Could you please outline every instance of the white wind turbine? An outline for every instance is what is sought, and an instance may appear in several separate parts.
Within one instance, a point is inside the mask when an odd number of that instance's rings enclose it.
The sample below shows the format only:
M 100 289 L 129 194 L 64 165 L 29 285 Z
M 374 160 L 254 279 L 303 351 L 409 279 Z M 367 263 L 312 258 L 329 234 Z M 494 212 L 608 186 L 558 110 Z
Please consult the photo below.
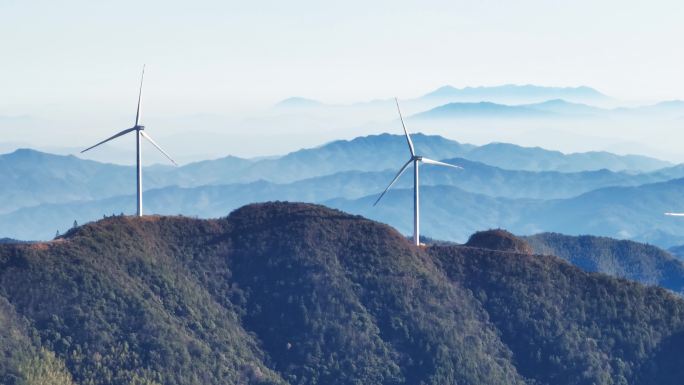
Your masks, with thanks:
M 378 198 L 373 205 L 374 207 L 380 201 L 385 194 L 399 178 L 411 163 L 413 163 L 414 171 L 414 233 L 413 237 L 415 245 L 420 245 L 420 229 L 419 206 L 419 164 L 422 163 L 455 168 L 462 169 L 462 167 L 441 162 L 430 159 L 422 156 L 416 155 L 412 141 L 403 120 L 398 101 L 395 97 L 395 100 L 400 119 L 407 141 L 411 157 L 402 167 L 388 186 Z
M 135 123 L 133 127 L 124 130 L 111 137 L 104 140 L 80 152 L 83 153 L 109 141 L 126 134 L 130 132 L 136 132 L 136 153 L 137 157 L 136 161 L 137 169 L 137 216 L 143 216 L 142 197 L 142 176 L 141 153 L 141 137 L 144 137 L 177 167 L 177 163 L 144 131 L 145 127 L 139 124 L 141 113 L 141 100 L 144 72 L 145 67 L 143 67 L 140 84 L 139 95 L 136 114 Z

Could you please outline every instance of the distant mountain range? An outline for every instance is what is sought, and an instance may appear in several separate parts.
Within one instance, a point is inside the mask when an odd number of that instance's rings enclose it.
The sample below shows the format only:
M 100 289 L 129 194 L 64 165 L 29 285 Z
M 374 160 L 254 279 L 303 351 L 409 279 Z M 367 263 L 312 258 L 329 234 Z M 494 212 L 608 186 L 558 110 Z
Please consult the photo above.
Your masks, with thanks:
M 572 176 L 564 181 L 565 174 L 551 174 L 536 180 L 534 173 L 526 175 L 531 179 L 520 178 L 516 181 L 500 179 L 488 183 L 486 173 L 482 181 L 476 176 L 459 180 L 457 171 L 452 176 L 441 170 L 426 171 L 422 191 L 423 223 L 424 233 L 432 238 L 463 242 L 469 234 L 483 228 L 502 227 L 519 234 L 532 234 L 544 231 L 554 231 L 569 234 L 591 234 L 644 241 L 667 247 L 684 243 L 684 221 L 662 215 L 666 211 L 677 210 L 681 205 L 684 188 L 684 179 L 638 186 L 601 188 L 573 197 L 562 199 L 548 199 L 512 198 L 465 191 L 461 188 L 490 187 L 489 194 L 516 193 L 520 189 L 539 193 L 574 185 Z M 309 179 L 282 185 L 263 181 L 243 184 L 204 186 L 189 188 L 169 187 L 148 191 L 145 196 L 147 212 L 170 215 L 181 213 L 192 216 L 213 217 L 223 215 L 247 203 L 277 200 L 319 202 L 351 212 L 361 214 L 391 224 L 407 234 L 412 230 L 412 195 L 409 179 L 404 181 L 386 196 L 386 201 L 374 208 L 372 204 L 392 176 L 392 172 L 377 173 L 344 173 L 331 176 Z M 49 239 L 58 230 L 63 231 L 69 228 L 74 220 L 81 223 L 109 215 L 122 213 L 131 214 L 134 210 L 134 195 L 125 195 L 98 200 L 48 204 L 24 208 L 0 216 L 0 233 L 14 238 L 29 239 Z M 450 179 L 463 187 L 427 184 Z
M 671 163 L 648 157 L 637 155 L 617 155 L 606 152 L 589 152 L 565 154 L 558 151 L 552 151 L 537 147 L 523 147 L 506 143 L 492 143 L 474 148 L 462 157 L 494 166 L 512 170 L 574 172 L 606 169 L 612 171 L 645 172 L 653 171 L 672 166 Z
M 89 200 L 131 192 L 129 185 L 135 169 L 131 167 L 102 163 L 81 159 L 74 156 L 64 156 L 49 154 L 27 149 L 22 149 L 11 153 L 0 155 L 0 213 L 11 211 L 21 207 L 32 206 L 44 203 L 54 203 L 81 200 Z M 145 179 L 151 186 L 155 185 L 154 176 L 150 175 Z
M 149 167 L 145 169 L 144 188 L 149 189 L 169 186 L 194 187 L 205 185 L 245 183 L 263 180 L 278 183 L 285 183 L 348 171 L 375 172 L 395 169 L 405 161 L 407 152 L 404 137 L 384 134 L 357 138 L 349 141 L 335 141 L 319 147 L 297 151 L 283 156 L 256 160 L 229 157 L 192 163 L 179 168 L 163 167 Z M 0 213 L 40 204 L 99 199 L 130 193 L 132 188 L 129 182 L 134 176 L 134 168 L 84 160 L 71 156 L 60 156 L 24 149 L 0 156 L 0 198 L 3 202 Z M 648 172 L 671 166 L 668 162 L 641 156 L 622 156 L 601 152 L 565 154 L 559 152 L 500 143 L 477 146 L 463 144 L 437 136 L 414 134 L 414 140 L 418 149 L 426 156 L 437 159 L 460 158 L 510 170 L 578 172 L 603 169 L 632 172 Z M 678 169 L 672 169 L 670 178 L 682 176 Z M 608 178 L 621 179 L 627 176 L 616 175 Z M 663 180 L 660 176 L 646 181 Z M 585 187 L 580 183 L 579 191 L 584 191 Z M 478 171 L 487 169 L 478 166 Z
M 684 206 L 684 178 L 634 187 L 610 187 L 598 189 L 569 199 L 542 200 L 499 198 L 466 192 L 456 187 L 446 186 L 426 186 L 421 189 L 422 223 L 423 233 L 432 238 L 462 242 L 472 233 L 480 229 L 496 227 L 505 228 L 517 234 L 527 235 L 542 232 L 555 232 L 573 235 L 589 234 L 647 242 L 663 247 L 684 244 L 684 221 L 662 215 L 666 211 L 678 210 Z M 390 193 L 384 198 L 383 203 L 372 207 L 376 195 L 351 200 L 347 199 L 329 200 L 326 204 L 346 211 L 363 215 L 392 225 L 408 235 L 412 228 L 412 190 L 400 189 Z
M 469 87 L 461 88 L 456 88 L 448 85 L 439 88 L 423 96 L 422 99 L 429 99 L 441 101 L 460 102 L 474 102 L 487 101 L 499 103 L 514 103 L 518 104 L 527 103 L 537 103 L 548 100 L 557 99 L 563 99 L 576 102 L 588 103 L 605 101 L 611 98 L 590 87 L 583 86 L 579 87 L 551 87 L 532 85 L 514 85 Z
M 421 183 L 427 187 L 452 188 L 442 198 L 478 202 L 467 207 L 449 202 L 440 206 L 439 213 L 425 215 L 427 230 L 433 220 L 443 221 L 457 213 L 459 225 L 450 231 L 437 231 L 426 234 L 441 239 L 463 241 L 464 236 L 488 226 L 502 225 L 525 234 L 538 231 L 562 231 L 574 234 L 588 227 L 591 221 L 573 227 L 561 223 L 540 221 L 539 216 L 549 214 L 541 208 L 555 199 L 569 199 L 599 189 L 614 186 L 637 186 L 684 177 L 684 168 L 647 157 L 621 156 L 602 152 L 571 154 L 499 143 L 482 146 L 465 145 L 439 137 L 416 134 L 414 140 L 420 152 L 428 156 L 464 166 L 464 171 L 425 167 Z M 404 137 L 385 134 L 358 138 L 350 141 L 336 141 L 316 148 L 300 150 L 280 157 L 254 160 L 231 157 L 189 164 L 179 168 L 152 167 L 145 169 L 145 205 L 149 213 L 194 215 L 204 217 L 220 216 L 246 203 L 274 200 L 324 202 L 391 223 L 406 231 L 406 218 L 387 216 L 392 199 L 370 212 L 370 200 L 384 189 L 407 156 Z M 134 168 L 81 160 L 71 156 L 58 156 L 26 150 L 0 156 L 0 166 L 4 171 L 0 192 L 4 204 L 0 210 L 0 235 L 21 239 L 50 239 L 56 232 L 68 229 L 74 220 L 83 223 L 108 215 L 132 212 Z M 664 246 L 673 245 L 679 238 L 671 238 L 677 226 L 672 227 L 664 218 L 653 217 L 654 229 L 664 226 L 662 239 L 635 229 L 618 234 L 607 228 L 598 234 L 653 241 Z M 404 178 L 395 186 L 400 190 L 390 195 L 402 195 L 401 189 L 411 187 L 410 178 Z M 512 217 L 494 215 L 498 205 L 505 212 L 517 213 Z M 672 199 L 668 210 L 676 209 L 676 199 Z M 586 202 L 575 208 L 581 214 Z M 599 168 L 610 168 L 627 171 L 595 170 Z
M 475 103 L 449 103 L 412 116 L 412 118 L 419 119 L 441 119 L 464 118 L 515 118 L 522 117 L 527 118 L 548 117 L 552 115 L 550 112 L 530 107 L 526 105 L 518 106 L 512 106 L 487 102 L 479 102 Z
M 291 97 L 286 99 L 285 99 L 276 104 L 275 108 L 305 108 L 320 107 L 324 105 L 324 104 L 318 101 L 311 99 L 300 97 Z
M 412 119 L 424 120 L 437 119 L 466 119 L 470 118 L 485 119 L 548 119 L 571 118 L 631 118 L 640 117 L 677 118 L 684 116 L 684 101 L 673 101 L 638 107 L 626 108 L 625 107 L 608 109 L 579 103 L 573 103 L 562 99 L 546 100 L 540 103 L 512 105 L 500 104 L 489 102 L 453 102 L 435 107 L 426 111 L 411 116 Z
M 410 110 L 424 110 L 411 116 L 415 119 L 423 120 L 438 119 L 525 119 L 598 118 L 621 117 L 633 118 L 639 116 L 665 118 L 684 118 L 684 101 L 675 100 L 637 107 L 607 107 L 615 104 L 612 98 L 590 87 L 549 87 L 533 85 L 511 85 L 456 88 L 448 85 L 443 86 L 420 97 L 401 101 Z M 369 102 L 343 105 L 326 104 L 316 100 L 300 97 L 291 97 L 276 104 L 276 108 L 282 110 L 292 109 L 301 112 L 307 110 L 326 110 L 330 112 L 339 110 L 378 108 L 389 109 L 394 99 L 381 99 Z
M 586 271 L 604 273 L 613 276 L 637 281 L 650 285 L 657 285 L 671 290 L 684 296 L 684 262 L 665 251 L 654 246 L 630 241 L 585 235 L 581 236 L 571 236 L 555 233 L 543 233 L 523 238 L 535 254 L 554 255 L 562 258 Z
M 553 87 L 533 85 L 510 85 L 471 87 L 458 88 L 448 85 L 440 87 L 420 97 L 405 100 L 401 102 L 411 106 L 429 108 L 448 103 L 468 103 L 489 102 L 501 104 L 514 104 L 541 103 L 549 100 L 560 99 L 575 103 L 585 103 L 590 104 L 611 102 L 612 98 L 590 87 L 583 86 L 579 87 Z M 276 104 L 276 108 L 293 108 L 297 109 L 306 108 L 358 108 L 381 107 L 393 104 L 394 100 L 390 98 L 342 105 L 327 104 L 317 100 L 301 97 L 290 97 Z

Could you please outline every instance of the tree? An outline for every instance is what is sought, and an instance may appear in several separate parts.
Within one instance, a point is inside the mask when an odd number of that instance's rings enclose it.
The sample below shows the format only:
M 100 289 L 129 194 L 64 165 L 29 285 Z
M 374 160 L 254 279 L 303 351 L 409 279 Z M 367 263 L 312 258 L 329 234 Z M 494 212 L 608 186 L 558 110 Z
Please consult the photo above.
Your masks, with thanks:
M 132 379 L 131 380 L 130 385 L 159 385 L 159 383 L 149 379 L 141 377 L 136 374 L 134 374 Z
M 19 385 L 74 385 L 72 377 L 68 370 L 67 370 L 63 361 L 56 357 L 54 353 L 42 347 L 37 354 L 27 359 L 20 365 L 19 370 L 20 376 Z

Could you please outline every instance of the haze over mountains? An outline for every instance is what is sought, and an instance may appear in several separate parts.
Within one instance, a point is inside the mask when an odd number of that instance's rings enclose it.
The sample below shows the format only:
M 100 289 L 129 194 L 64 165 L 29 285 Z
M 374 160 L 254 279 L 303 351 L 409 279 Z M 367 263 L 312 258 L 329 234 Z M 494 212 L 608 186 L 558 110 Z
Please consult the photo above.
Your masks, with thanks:
M 571 154 L 499 143 L 480 146 L 463 144 L 440 137 L 416 134 L 413 141 L 424 155 L 464 166 L 463 171 L 424 167 L 422 182 L 425 186 L 424 226 L 429 237 L 462 242 L 473 232 L 489 227 L 503 227 L 520 234 L 549 231 L 577 234 L 586 233 L 645 241 L 667 247 L 684 243 L 682 221 L 661 216 L 664 211 L 677 210 L 681 204 L 680 183 L 672 179 L 684 178 L 684 168 L 644 156 L 621 156 L 602 152 Z M 193 163 L 178 168 L 154 166 L 145 169 L 145 206 L 150 213 L 213 217 L 220 212 L 228 212 L 247 203 L 274 200 L 319 202 L 390 223 L 409 234 L 410 214 L 409 179 L 401 180 L 381 205 L 372 208 L 372 203 L 407 157 L 405 138 L 384 134 L 328 143 L 319 147 L 297 151 L 280 157 L 263 159 L 245 159 L 230 157 Z M 0 157 L 3 178 L 0 193 L 4 203 L 0 212 L 0 236 L 21 239 L 50 239 L 58 230 L 62 232 L 70 228 L 74 220 L 83 223 L 108 215 L 133 212 L 132 193 L 133 168 L 84 160 L 71 156 L 59 156 L 28 150 L 20 150 Z M 640 190 L 652 194 L 642 199 Z M 433 194 L 439 194 L 439 199 L 431 203 Z
M 401 107 L 413 132 L 423 131 L 456 138 L 468 143 L 485 144 L 491 142 L 502 142 L 556 149 L 566 152 L 607 151 L 615 153 L 639 153 L 662 159 L 684 162 L 684 156 L 669 138 L 677 137 L 684 117 L 684 102 L 678 100 L 660 101 L 622 101 L 606 95 L 590 87 L 549 87 L 533 85 L 502 85 L 504 86 L 459 88 L 445 86 L 416 98 L 400 97 Z M 361 126 L 368 133 L 395 130 L 399 123 L 395 118 L 393 100 L 389 98 L 360 103 L 330 104 L 301 97 L 288 99 L 276 105 L 274 113 L 283 120 L 283 126 L 292 117 L 320 119 L 328 125 L 318 126 L 319 132 L 327 132 L 330 127 L 338 126 L 338 132 L 347 132 L 359 136 Z M 300 121 L 295 131 L 300 132 L 305 123 Z
M 475 103 L 484 101 L 501 104 L 516 104 L 539 103 L 551 100 L 560 99 L 575 103 L 599 104 L 609 102 L 614 99 L 590 87 L 583 86 L 579 87 L 552 87 L 533 85 L 521 85 L 509 84 L 498 86 L 484 86 L 459 88 L 448 85 L 442 86 L 419 97 L 405 100 L 403 103 L 420 106 L 424 108 L 431 108 L 450 103 Z M 395 102 L 392 98 L 381 99 L 365 102 L 360 102 L 343 105 L 330 104 L 304 97 L 291 97 L 276 104 L 276 108 L 319 108 L 323 107 L 350 108 L 373 107 L 391 105 Z
M 450 86 L 443 86 L 419 98 L 402 100 L 402 104 L 408 111 L 421 111 L 407 116 L 408 120 L 453 119 L 545 119 L 552 120 L 574 118 L 603 120 L 603 124 L 610 124 L 609 118 L 628 119 L 648 118 L 658 120 L 665 118 L 680 119 L 684 116 L 684 101 L 675 100 L 644 104 L 637 106 L 622 106 L 616 100 L 589 87 L 547 87 L 531 85 L 505 85 L 490 87 L 473 87 L 457 88 Z M 275 104 L 276 111 L 297 113 L 328 114 L 342 113 L 354 116 L 377 110 L 378 117 L 386 116 L 385 112 L 393 106 L 393 99 L 376 100 L 371 102 L 342 105 L 333 105 L 302 97 L 292 97 Z
M 399 97 L 413 132 L 429 132 L 471 143 L 502 142 L 559 149 L 565 152 L 607 151 L 615 153 L 638 153 L 676 162 L 684 162 L 684 157 L 669 138 L 677 133 L 684 117 L 684 103 L 680 101 L 620 101 L 589 87 L 552 87 L 533 85 L 505 85 L 501 86 L 459 88 L 444 86 L 417 97 Z M 181 162 L 198 161 L 219 157 L 229 153 L 247 157 L 279 154 L 343 138 L 347 139 L 385 132 L 396 132 L 398 125 L 393 99 L 389 97 L 365 102 L 327 103 L 304 97 L 295 97 L 257 111 L 201 114 L 170 116 L 145 115 L 146 125 L 155 131 L 155 138 Z M 77 142 L 91 143 L 96 141 L 113 129 L 123 123 L 119 119 L 110 123 L 103 121 L 73 133 L 73 122 L 53 122 L 29 117 L 30 127 L 12 120 L 0 121 L 0 128 L 12 132 L 11 142 L 0 142 L 0 150 L 8 152 L 20 147 L 38 148 L 46 152 L 62 154 L 74 153 L 83 148 Z M 87 155 L 88 159 L 130 164 L 134 158 L 130 142 L 123 140 L 103 147 L 99 152 Z M 161 159 L 145 157 L 152 163 Z M 57 130 L 62 134 L 57 137 L 52 134 Z
M 657 104 L 630 108 L 623 107 L 610 109 L 591 106 L 586 104 L 574 103 L 561 99 L 554 99 L 543 102 L 531 104 L 513 105 L 498 104 L 490 102 L 476 102 L 468 103 L 462 102 L 450 103 L 413 115 L 412 119 L 459 119 L 470 118 L 499 119 L 504 118 L 508 119 L 515 118 L 547 119 L 558 118 L 581 118 L 586 119 L 597 118 L 601 119 L 614 118 L 627 118 L 631 119 L 651 117 L 656 118 L 662 118 L 668 116 L 676 119 L 684 116 L 684 102 L 680 101 L 662 102 Z
M 684 188 L 684 178 L 669 181 L 633 187 L 608 187 L 595 190 L 572 198 L 544 200 L 497 198 L 481 194 L 472 194 L 452 186 L 427 186 L 420 192 L 424 198 L 423 213 L 427 213 L 422 221 L 425 234 L 438 239 L 463 241 L 467 235 L 478 229 L 494 227 L 506 228 L 517 234 L 531 234 L 550 231 L 574 235 L 589 234 L 648 242 L 663 247 L 684 244 L 684 223 L 671 217 L 666 217 L 663 213 L 682 208 L 682 192 Z M 410 202 L 412 198 L 412 190 L 397 190 L 387 201 L 385 205 L 372 208 L 373 196 L 352 200 L 338 199 L 326 203 L 334 207 L 368 216 L 374 219 L 395 225 L 401 231 L 408 233 L 412 227 Z
M 409 156 L 404 136 L 381 134 L 334 141 L 282 155 L 262 158 L 223 157 L 190 163 L 178 168 L 156 165 L 144 168 L 145 213 L 169 215 L 137 218 L 118 215 L 134 213 L 134 168 L 24 149 L 0 155 L 0 356 L 0 383 L 20 385 L 28 370 L 62 377 L 64 384 L 127 385 L 248 383 L 253 384 L 491 384 L 550 385 L 679 384 L 682 374 L 681 345 L 684 333 L 684 261 L 655 246 L 679 252 L 684 244 L 684 221 L 662 215 L 666 211 L 684 211 L 684 166 L 652 157 L 596 151 L 567 153 L 500 142 L 473 145 L 434 135 L 413 135 L 419 154 L 462 166 L 463 170 L 421 168 L 422 233 L 437 241 L 424 248 L 412 247 L 403 235 L 412 230 L 412 179 L 401 179 L 378 206 L 371 205 Z M 466 126 L 475 121 L 584 125 L 604 122 L 676 120 L 684 110 L 678 100 L 640 107 L 614 107 L 615 100 L 587 87 L 569 88 L 507 86 L 458 89 L 447 87 L 405 103 L 419 112 L 409 117 L 410 126 Z M 368 117 L 392 107 L 390 99 L 339 106 L 293 97 L 274 107 L 275 114 L 316 117 L 325 120 L 355 112 Z M 295 201 L 321 203 L 370 220 L 317 205 L 263 201 Z
M 463 243 L 469 234 L 488 227 L 505 227 L 521 235 L 550 230 L 574 235 L 584 233 L 650 242 L 666 248 L 683 244 L 681 220 L 661 216 L 664 211 L 677 211 L 681 207 L 678 178 L 684 178 L 684 166 L 642 155 L 618 155 L 603 151 L 567 153 L 498 142 L 481 145 L 464 144 L 440 136 L 413 135 L 417 146 L 424 155 L 464 166 L 461 171 L 424 168 L 425 197 L 438 196 L 439 200 L 425 203 L 424 224 L 428 236 Z M 148 212 L 212 217 L 253 201 L 284 200 L 324 203 L 386 222 L 408 234 L 411 218 L 408 214 L 410 180 L 400 180 L 385 202 L 373 209 L 370 204 L 408 156 L 401 136 L 381 134 L 334 141 L 282 155 L 264 158 L 243 158 L 232 156 L 195 162 L 176 168 L 161 166 L 146 167 L 143 187 L 147 190 L 145 202 Z M 70 228 L 75 219 L 79 224 L 108 215 L 131 212 L 133 168 L 26 150 L 19 150 L 0 156 L 1 183 L 0 236 L 22 239 L 47 239 Z M 417 98 L 401 101 L 409 112 L 410 126 L 457 127 L 454 138 L 479 130 L 477 124 L 470 126 L 471 121 L 506 122 L 527 126 L 541 118 L 555 129 L 565 122 L 579 131 L 592 129 L 593 122 L 616 123 L 641 121 L 658 126 L 662 119 L 673 121 L 684 114 L 684 103 L 676 101 L 621 107 L 619 101 L 589 87 L 553 87 L 507 85 L 492 87 L 442 87 Z M 337 106 L 303 98 L 291 98 L 275 106 L 273 116 L 314 117 L 337 125 L 337 115 L 355 119 L 380 119 L 396 130 L 399 122 L 392 120 L 394 109 L 391 98 Z M 551 129 L 536 136 L 555 135 Z M 477 135 L 491 135 L 489 127 Z M 505 125 L 495 132 L 509 132 Z M 519 135 L 514 127 L 509 135 Z M 627 124 L 622 131 L 631 132 Z

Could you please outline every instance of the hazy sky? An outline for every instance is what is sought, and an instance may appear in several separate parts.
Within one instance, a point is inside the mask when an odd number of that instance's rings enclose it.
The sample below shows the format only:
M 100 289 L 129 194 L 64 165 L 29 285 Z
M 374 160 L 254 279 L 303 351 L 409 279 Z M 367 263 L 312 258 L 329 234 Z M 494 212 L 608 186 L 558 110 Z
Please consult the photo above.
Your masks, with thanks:
M 238 115 L 296 94 L 331 102 L 359 101 L 391 96 L 414 97 L 442 85 L 467 86 L 525 83 L 560 86 L 589 85 L 617 98 L 647 100 L 684 98 L 684 54 L 679 41 L 684 34 L 684 4 L 674 0 L 632 1 L 628 0 L 406 1 L 168 1 L 78 1 L 0 0 L 0 69 L 0 117 L 30 116 L 56 128 L 70 126 L 82 129 L 96 122 L 98 137 L 131 120 L 140 67 L 147 62 L 145 111 L 152 116 L 190 116 L 194 114 Z M 15 137 L 2 126 L 3 141 L 12 141 Z

